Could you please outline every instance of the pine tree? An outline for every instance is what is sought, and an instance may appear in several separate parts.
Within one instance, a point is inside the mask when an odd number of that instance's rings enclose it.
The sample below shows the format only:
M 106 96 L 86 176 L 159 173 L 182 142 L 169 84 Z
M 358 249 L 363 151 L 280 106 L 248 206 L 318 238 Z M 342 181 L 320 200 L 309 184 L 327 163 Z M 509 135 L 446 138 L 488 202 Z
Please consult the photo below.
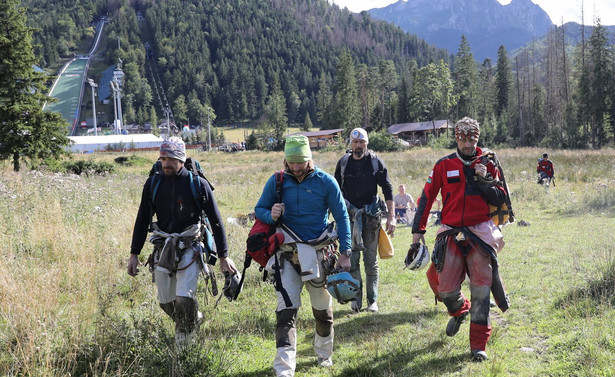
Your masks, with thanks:
M 455 85 L 455 95 L 458 96 L 457 109 L 457 119 L 466 116 L 477 118 L 478 100 L 478 74 L 477 65 L 473 57 L 470 46 L 466 38 L 462 35 L 460 46 L 455 59 L 454 75 Z
M 33 29 L 26 26 L 25 10 L 19 7 L 19 0 L 5 0 L 0 3 L 0 160 L 12 158 L 13 170 L 20 171 L 20 159 L 24 157 L 36 162 L 49 158 L 58 158 L 68 152 L 65 148 L 70 142 L 66 135 L 68 126 L 60 114 L 42 110 L 44 103 L 52 99 L 45 94 L 48 90 L 45 86 L 46 76 L 42 73 L 36 72 L 33 68 L 37 60 L 34 54 L 31 41 Z
M 360 110 L 359 106 L 357 84 L 355 74 L 355 66 L 349 51 L 345 50 L 341 55 L 338 64 L 337 63 L 334 102 L 334 115 L 333 120 L 337 127 L 344 129 L 344 134 L 348 135 L 352 129 L 358 126 L 360 121 Z
M 271 93 L 268 98 L 265 121 L 263 125 L 263 130 L 265 135 L 273 135 L 274 143 L 271 148 L 277 149 L 281 149 L 283 145 L 284 135 L 287 129 L 287 124 L 286 103 L 280 83 L 277 75 L 274 75 Z
M 590 111 L 591 133 L 592 147 L 599 148 L 606 143 L 607 137 L 605 127 L 610 129 L 610 118 L 609 114 L 610 106 L 610 93 L 613 89 L 612 83 L 614 78 L 613 69 L 613 57 L 608 45 L 608 33 L 604 26 L 600 25 L 599 20 L 597 24 L 594 28 L 590 40 L 590 65 L 591 69 L 590 78 L 590 95 L 588 99 L 588 104 Z
M 313 126 L 309 112 L 307 112 L 303 123 L 301 129 L 303 131 L 310 131 L 310 130 Z

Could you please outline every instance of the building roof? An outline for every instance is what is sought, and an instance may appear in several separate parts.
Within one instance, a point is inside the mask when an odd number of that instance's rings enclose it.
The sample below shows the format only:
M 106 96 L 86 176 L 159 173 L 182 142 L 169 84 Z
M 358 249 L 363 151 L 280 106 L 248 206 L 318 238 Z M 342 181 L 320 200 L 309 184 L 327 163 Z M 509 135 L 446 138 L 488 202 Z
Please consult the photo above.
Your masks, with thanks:
M 403 132 L 408 132 L 427 131 L 435 129 L 439 129 L 454 128 L 454 124 L 452 124 L 447 120 L 434 120 L 436 121 L 431 121 L 411 123 L 405 123 L 395 124 L 391 126 L 387 129 L 390 134 L 396 135 Z
M 160 147 L 164 139 L 158 136 L 151 134 L 140 134 L 118 135 L 112 135 L 88 136 L 69 136 L 69 139 L 73 142 L 70 147 L 71 152 L 92 152 L 98 150 L 105 150 L 108 145 L 118 144 L 122 143 L 127 147 L 132 144 L 138 149 Z
M 310 137 L 326 136 L 331 135 L 337 134 L 339 132 L 343 131 L 343 129 L 330 129 L 326 130 L 316 131 L 303 132 L 295 133 L 295 135 L 303 135 L 309 138 Z

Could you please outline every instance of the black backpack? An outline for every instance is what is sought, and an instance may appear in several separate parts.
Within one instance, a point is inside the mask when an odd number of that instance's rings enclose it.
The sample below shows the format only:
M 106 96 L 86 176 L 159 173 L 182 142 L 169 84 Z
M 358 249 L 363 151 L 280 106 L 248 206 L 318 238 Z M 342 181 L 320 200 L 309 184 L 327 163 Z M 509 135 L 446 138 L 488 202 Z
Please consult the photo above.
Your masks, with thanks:
M 214 246 L 213 233 L 208 219 L 203 210 L 204 197 L 201 180 L 197 177 L 203 178 L 209 186 L 212 192 L 214 188 L 204 175 L 204 171 L 198 161 L 192 157 L 188 157 L 184 163 L 184 167 L 189 171 L 191 190 L 196 203 L 200 211 L 200 218 L 205 230 L 203 233 L 203 242 L 208 250 L 210 257 L 208 263 L 213 264 L 213 261 L 216 257 L 216 252 Z M 161 181 L 161 174 L 163 174 L 161 161 L 157 160 L 153 165 L 149 173 L 150 179 L 150 231 L 152 230 L 153 208 L 154 200 Z
M 206 181 L 212 192 L 214 188 L 204 175 L 204 171 L 199 162 L 191 157 L 188 157 L 183 166 L 188 170 L 190 177 L 191 190 L 198 207 L 202 210 L 203 198 L 203 191 L 201 185 L 201 181 L 194 177 L 201 177 Z M 150 202 L 153 204 L 161 180 L 159 175 L 163 174 L 161 161 L 157 160 L 153 165 L 149 173 L 152 178 L 150 182 Z

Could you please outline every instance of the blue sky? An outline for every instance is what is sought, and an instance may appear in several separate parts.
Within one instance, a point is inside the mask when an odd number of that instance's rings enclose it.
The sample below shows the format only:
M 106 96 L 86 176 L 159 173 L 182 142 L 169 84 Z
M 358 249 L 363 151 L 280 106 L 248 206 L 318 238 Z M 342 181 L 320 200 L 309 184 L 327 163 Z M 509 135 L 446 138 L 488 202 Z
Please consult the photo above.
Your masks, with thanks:
M 584 3 L 585 25 L 592 25 L 595 15 L 599 15 L 602 25 L 615 25 L 615 0 L 531 0 L 536 4 L 546 11 L 554 24 L 561 24 L 563 18 L 564 23 L 572 21 L 573 22 L 581 23 L 581 4 Z M 382 8 L 399 0 L 328 0 L 342 8 L 346 7 L 353 12 L 357 12 L 374 8 Z M 511 0 L 497 0 L 503 4 L 508 4 Z

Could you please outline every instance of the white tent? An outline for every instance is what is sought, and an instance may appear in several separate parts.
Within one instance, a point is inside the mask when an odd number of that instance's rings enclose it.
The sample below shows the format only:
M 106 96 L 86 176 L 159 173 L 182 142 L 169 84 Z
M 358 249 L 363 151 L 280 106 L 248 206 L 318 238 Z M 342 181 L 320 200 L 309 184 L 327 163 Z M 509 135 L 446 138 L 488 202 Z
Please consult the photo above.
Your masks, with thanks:
M 164 139 L 158 136 L 151 134 L 130 134 L 128 135 L 112 135 L 90 136 L 69 136 L 72 142 L 70 148 L 71 152 L 84 153 L 88 153 L 96 151 L 100 151 L 108 149 L 108 146 L 117 147 L 121 146 L 126 149 L 134 149 L 159 148 Z

